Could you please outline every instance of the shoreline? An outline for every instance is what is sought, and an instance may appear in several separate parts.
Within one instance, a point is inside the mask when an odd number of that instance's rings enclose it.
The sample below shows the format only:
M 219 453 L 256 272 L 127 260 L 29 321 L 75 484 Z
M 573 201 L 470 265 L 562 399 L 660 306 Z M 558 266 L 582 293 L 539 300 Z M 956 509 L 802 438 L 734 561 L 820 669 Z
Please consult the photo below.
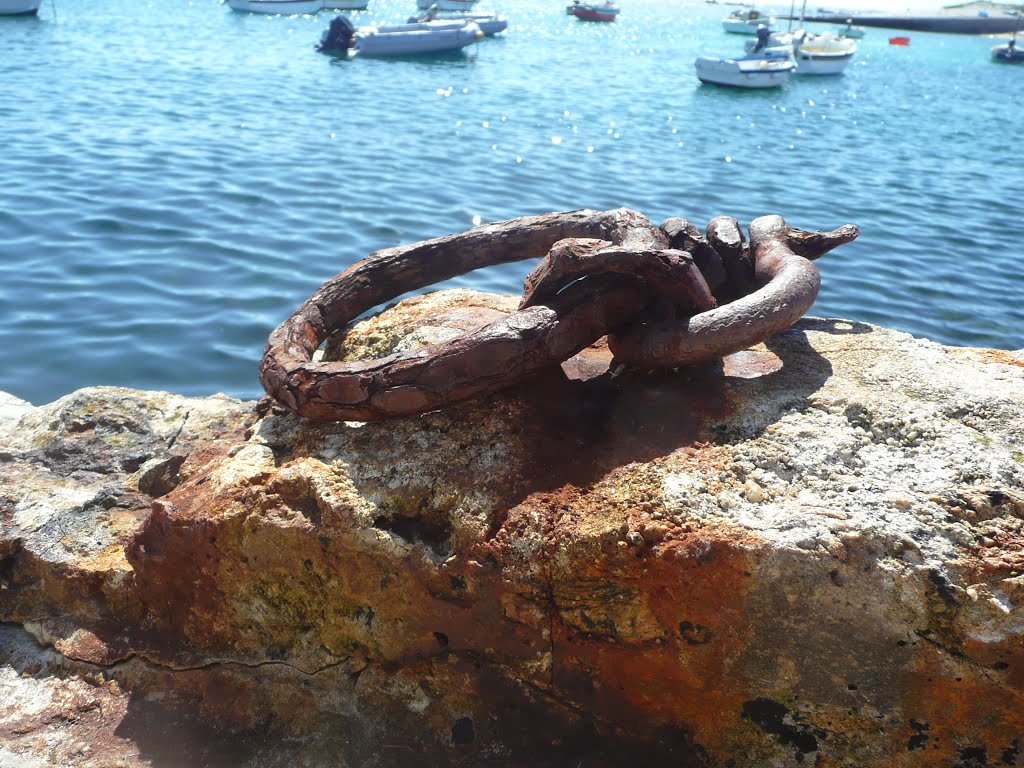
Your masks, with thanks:
M 805 16 L 804 22 L 843 24 L 851 23 L 857 26 L 929 32 L 972 35 L 1000 35 L 1011 34 L 1018 29 L 1020 22 L 1017 17 L 947 16 L 931 16 L 907 15 L 885 16 L 836 14 L 828 15 Z M 779 18 L 790 19 L 788 15 Z

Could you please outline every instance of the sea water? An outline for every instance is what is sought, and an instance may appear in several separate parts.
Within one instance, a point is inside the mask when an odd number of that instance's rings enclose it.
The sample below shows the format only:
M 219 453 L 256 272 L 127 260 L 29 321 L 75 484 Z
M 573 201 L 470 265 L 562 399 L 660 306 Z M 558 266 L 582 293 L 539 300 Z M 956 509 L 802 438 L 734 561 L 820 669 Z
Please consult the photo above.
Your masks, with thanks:
M 700 54 L 738 55 L 745 39 L 720 30 L 725 6 L 664 0 L 624 0 L 615 24 L 584 23 L 566 15 L 560 0 L 493 0 L 510 19 L 508 32 L 457 55 L 424 59 L 339 61 L 313 51 L 332 14 L 275 18 L 237 13 L 215 0 L 45 0 L 38 19 L 0 18 L 0 389 L 40 404 L 87 385 L 111 384 L 191 394 L 260 395 L 256 369 L 267 335 L 323 281 L 377 249 L 467 229 L 476 223 L 559 210 L 629 206 L 656 222 L 681 215 L 701 223 L 725 213 L 745 223 L 764 213 L 780 213 L 794 226 L 825 230 L 851 221 L 861 227 L 861 238 L 819 260 L 824 285 L 812 313 L 880 324 L 949 344 L 1018 348 L 1024 346 L 1021 163 L 1024 68 L 993 64 L 989 39 L 912 33 L 910 47 L 888 46 L 886 30 L 869 30 L 844 77 L 793 79 L 779 91 L 732 91 L 698 83 L 692 62 Z M 531 264 L 509 264 L 466 275 L 445 284 L 516 294 Z M 374 0 L 355 23 L 404 21 L 415 9 L 412 0 Z

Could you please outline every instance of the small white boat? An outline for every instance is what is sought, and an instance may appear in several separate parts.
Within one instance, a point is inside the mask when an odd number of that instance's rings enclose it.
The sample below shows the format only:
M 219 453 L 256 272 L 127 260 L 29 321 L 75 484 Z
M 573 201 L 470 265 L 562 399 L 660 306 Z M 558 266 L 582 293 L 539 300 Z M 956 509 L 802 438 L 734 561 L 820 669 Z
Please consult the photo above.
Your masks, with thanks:
M 841 75 L 857 50 L 857 42 L 848 38 L 840 38 L 828 32 L 807 36 L 798 44 L 794 55 L 798 66 L 798 75 Z
M 363 11 L 367 9 L 368 5 L 368 0 L 323 0 L 322 4 L 323 10 Z
M 864 27 L 854 26 L 851 20 L 847 20 L 846 26 L 836 28 L 835 33 L 838 37 L 844 37 L 852 39 L 862 39 L 865 34 Z
M 610 22 L 615 21 L 621 9 L 614 3 L 608 0 L 603 3 L 586 3 L 575 0 L 570 9 L 570 13 L 581 20 L 587 21 Z
M 737 34 L 755 35 L 760 25 L 770 25 L 774 22 L 773 18 L 763 16 L 757 9 L 740 9 L 733 12 L 722 20 L 722 25 L 725 32 Z
M 463 14 L 456 12 L 445 12 L 441 11 L 438 20 L 457 20 L 458 15 L 462 15 L 465 19 L 478 25 L 485 36 L 493 36 L 505 31 L 509 25 L 507 19 L 504 15 L 497 13 L 488 13 L 484 12 L 476 13 L 471 12 Z
M 0 16 L 23 16 L 37 15 L 42 0 L 0 0 Z
M 401 56 L 456 51 L 482 39 L 485 35 L 476 23 L 464 21 L 431 21 L 392 25 L 376 25 L 354 28 L 346 16 L 337 16 L 323 34 L 317 49 L 325 53 L 346 55 L 352 51 L 361 56 Z
M 797 68 L 790 55 L 780 55 L 770 52 L 759 52 L 735 59 L 707 57 L 699 57 L 695 63 L 698 78 L 703 83 L 740 88 L 762 89 L 782 86 Z
M 477 4 L 477 0 L 417 0 L 417 9 L 426 10 L 436 4 L 439 10 L 446 11 L 470 11 Z
M 253 13 L 284 15 L 316 14 L 322 8 L 322 0 L 227 0 L 227 4 L 235 11 Z
M 410 17 L 408 21 L 412 23 L 437 20 L 444 21 L 469 21 L 477 24 L 485 36 L 493 36 L 506 30 L 508 25 L 507 18 L 501 14 L 483 11 L 479 12 L 444 11 L 433 6 L 419 16 Z

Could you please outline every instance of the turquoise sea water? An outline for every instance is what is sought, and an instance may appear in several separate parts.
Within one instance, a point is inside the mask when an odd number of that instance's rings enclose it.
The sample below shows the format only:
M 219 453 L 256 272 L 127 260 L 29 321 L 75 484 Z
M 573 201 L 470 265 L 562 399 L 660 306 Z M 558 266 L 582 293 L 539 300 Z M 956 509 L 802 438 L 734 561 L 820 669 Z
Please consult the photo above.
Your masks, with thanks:
M 234 13 L 216 1 L 45 0 L 39 19 L 0 19 L 0 389 L 40 404 L 86 385 L 113 384 L 201 395 L 220 391 L 247 398 L 261 394 L 255 371 L 267 334 L 326 279 L 376 249 L 466 229 L 476 222 L 572 208 L 632 206 L 656 221 L 679 214 L 701 222 L 726 213 L 744 221 L 773 212 L 806 229 L 859 224 L 861 239 L 822 259 L 823 289 L 812 314 L 841 316 L 902 329 L 943 343 L 1024 348 L 1024 270 L 1018 239 L 1024 212 L 1020 166 L 1024 68 L 990 63 L 987 39 L 913 33 L 910 47 L 888 46 L 889 30 L 870 30 L 845 77 L 795 79 L 777 92 L 730 91 L 698 84 L 692 64 L 697 54 L 739 52 L 743 39 L 720 31 L 721 6 L 660 0 L 624 0 L 617 24 L 587 24 L 566 16 L 559 0 L 500 0 L 511 29 L 462 55 L 426 60 L 331 60 L 312 49 L 332 15 L 269 17 Z M 449 284 L 517 294 L 530 264 L 511 264 L 468 275 Z M 414 9 L 412 0 L 374 0 L 359 20 L 403 21 Z

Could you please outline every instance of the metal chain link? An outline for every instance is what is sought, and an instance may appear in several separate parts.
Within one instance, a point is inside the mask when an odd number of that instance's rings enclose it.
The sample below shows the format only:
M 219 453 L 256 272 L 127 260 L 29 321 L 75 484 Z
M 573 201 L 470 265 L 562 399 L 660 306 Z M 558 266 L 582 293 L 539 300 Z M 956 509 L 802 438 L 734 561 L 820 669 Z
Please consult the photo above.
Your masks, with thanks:
M 583 210 L 527 217 L 475 227 L 467 232 L 378 251 L 326 282 L 270 335 L 260 366 L 260 379 L 267 393 L 285 408 L 311 419 L 367 421 L 425 413 L 500 390 L 570 358 L 605 335 L 618 362 L 642 368 L 673 368 L 719 358 L 766 340 L 796 322 L 814 303 L 821 279 L 811 260 L 859 235 L 853 224 L 825 233 L 790 229 L 780 216 L 764 216 L 750 223 L 748 243 L 735 219 L 717 216 L 703 232 L 685 219 L 669 219 L 658 228 L 636 211 L 618 209 L 602 212 Z M 544 257 L 527 278 L 519 311 L 451 341 L 375 360 L 355 362 L 320 362 L 312 359 L 322 342 L 367 310 L 406 293 L 487 265 Z

